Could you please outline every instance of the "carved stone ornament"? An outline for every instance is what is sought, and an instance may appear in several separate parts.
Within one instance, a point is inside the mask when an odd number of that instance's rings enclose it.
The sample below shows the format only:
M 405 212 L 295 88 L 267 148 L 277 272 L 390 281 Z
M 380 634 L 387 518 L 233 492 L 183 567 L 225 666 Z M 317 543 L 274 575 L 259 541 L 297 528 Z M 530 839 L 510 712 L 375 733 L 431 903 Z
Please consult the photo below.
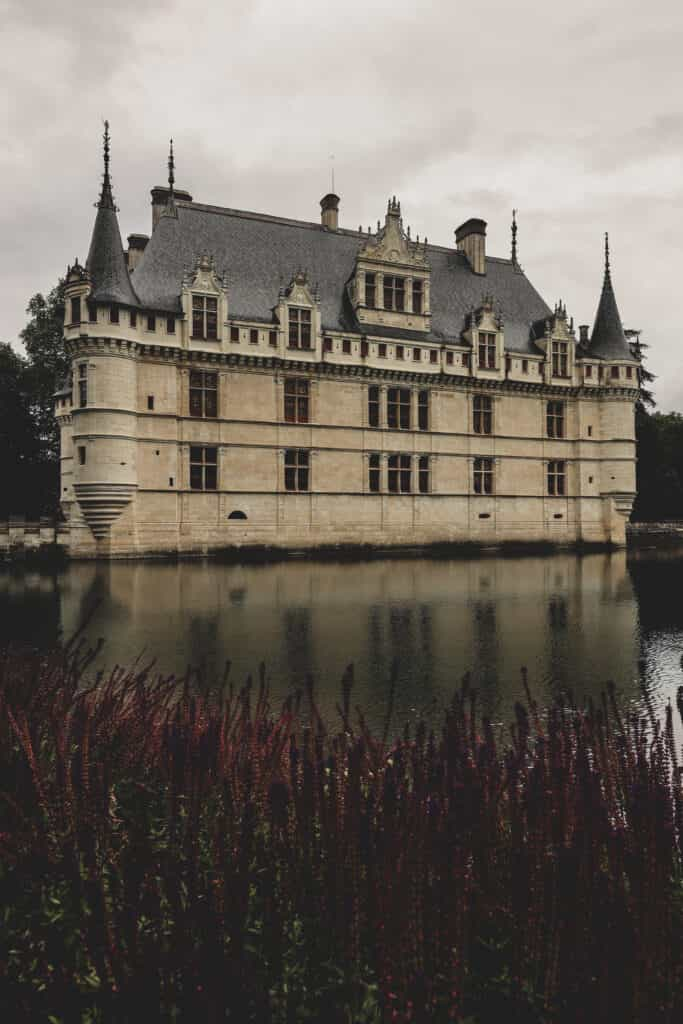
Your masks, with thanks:
M 186 271 L 183 284 L 190 290 L 217 294 L 226 289 L 227 283 L 225 273 L 221 274 L 217 272 L 214 259 L 207 252 L 196 257 L 193 270 Z
M 379 221 L 377 232 L 361 245 L 358 255 L 366 260 L 404 264 L 424 268 L 428 267 L 426 252 L 427 239 L 422 242 L 411 240 L 409 233 L 404 232 L 400 203 L 394 197 L 389 200 L 384 226 L 380 228 Z
M 307 274 L 304 270 L 299 269 L 292 278 L 288 287 L 285 292 L 285 297 L 288 302 L 294 305 L 311 306 L 319 305 L 320 300 L 317 287 L 312 287 L 308 281 Z

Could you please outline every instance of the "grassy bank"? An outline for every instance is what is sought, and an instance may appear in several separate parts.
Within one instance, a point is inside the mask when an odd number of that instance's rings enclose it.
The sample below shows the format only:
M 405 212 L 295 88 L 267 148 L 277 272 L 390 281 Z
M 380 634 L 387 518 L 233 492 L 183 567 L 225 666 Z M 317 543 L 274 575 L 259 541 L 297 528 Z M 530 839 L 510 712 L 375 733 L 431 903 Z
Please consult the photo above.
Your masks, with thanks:
M 622 713 L 611 693 L 598 705 L 579 710 L 568 701 L 540 713 L 529 696 L 503 740 L 477 711 L 476 698 L 464 685 L 434 733 L 419 723 L 399 738 L 371 733 L 353 703 L 350 674 L 343 683 L 337 725 L 321 721 L 310 686 L 274 710 L 263 685 L 200 694 L 142 673 L 118 671 L 84 689 L 90 656 L 80 647 L 44 657 L 10 652 L 0 657 L 0 995 L 7 1021 L 108 1021 L 371 1022 L 445 1021 L 510 1022 L 673 1022 L 683 1015 L 682 787 L 674 749 L 671 711 L 663 725 Z

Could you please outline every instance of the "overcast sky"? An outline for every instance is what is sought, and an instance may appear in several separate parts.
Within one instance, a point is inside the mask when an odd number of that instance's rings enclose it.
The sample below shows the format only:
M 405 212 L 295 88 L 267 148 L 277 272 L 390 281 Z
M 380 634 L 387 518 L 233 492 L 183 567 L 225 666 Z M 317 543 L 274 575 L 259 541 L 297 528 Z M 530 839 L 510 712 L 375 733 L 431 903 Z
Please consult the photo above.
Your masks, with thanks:
M 488 253 L 509 256 L 511 208 L 518 208 L 520 262 L 549 305 L 562 298 L 576 323 L 592 323 L 601 287 L 604 231 L 610 232 L 614 284 L 624 326 L 643 329 L 660 409 L 683 409 L 683 379 L 679 332 L 683 195 L 683 6 L 676 0 L 575 0 L 570 4 L 536 0 L 467 0 L 347 0 L 343 2 L 142 0 L 92 1 L 0 0 L 3 52 L 0 79 L 3 108 L 0 150 L 0 339 L 15 343 L 32 293 L 49 290 L 76 255 L 85 261 L 100 182 L 102 118 L 110 118 L 112 139 L 112 175 L 122 234 L 151 231 L 150 187 L 165 182 L 168 138 L 174 136 L 178 184 L 198 201 L 310 220 L 319 219 L 319 199 L 330 187 L 330 157 L 333 153 L 341 226 L 374 225 L 384 214 L 388 195 L 400 197 L 405 224 L 434 243 L 454 245 L 453 229 L 471 215 L 488 221 Z

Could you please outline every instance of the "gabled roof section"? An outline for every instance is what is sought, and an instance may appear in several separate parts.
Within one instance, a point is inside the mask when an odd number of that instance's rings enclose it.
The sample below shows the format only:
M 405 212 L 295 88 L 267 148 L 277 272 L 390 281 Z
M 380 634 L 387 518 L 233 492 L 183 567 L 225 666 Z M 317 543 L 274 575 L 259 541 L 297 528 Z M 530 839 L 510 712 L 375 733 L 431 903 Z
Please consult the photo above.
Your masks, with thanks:
M 367 242 L 367 233 L 342 229 L 330 231 L 317 224 L 176 200 L 177 217 L 161 217 L 134 273 L 135 289 L 142 306 L 159 311 L 179 312 L 183 274 L 203 253 L 212 256 L 218 269 L 226 271 L 230 314 L 235 319 L 271 322 L 280 287 L 288 282 L 299 267 L 305 270 L 311 283 L 318 286 L 323 330 L 375 334 L 370 325 L 359 326 L 346 296 L 346 284 L 354 272 L 358 252 Z M 420 339 L 457 344 L 465 327 L 466 315 L 481 304 L 483 292 L 490 293 L 503 314 L 506 349 L 525 353 L 538 353 L 529 334 L 531 322 L 552 315 L 550 310 L 523 273 L 511 260 L 486 258 L 486 277 L 474 275 L 463 252 L 428 244 L 427 255 L 431 269 L 431 331 Z
M 609 241 L 606 233 L 605 238 L 605 270 L 602 290 L 587 353 L 592 356 L 610 360 L 620 359 L 635 361 L 631 349 L 625 336 L 612 285 L 609 258 Z
M 120 234 L 116 208 L 114 203 L 109 172 L 109 124 L 105 120 L 104 147 L 104 174 L 102 188 L 97 207 L 97 213 L 86 264 L 92 283 L 91 297 L 97 301 L 133 306 L 139 304 L 130 280 Z

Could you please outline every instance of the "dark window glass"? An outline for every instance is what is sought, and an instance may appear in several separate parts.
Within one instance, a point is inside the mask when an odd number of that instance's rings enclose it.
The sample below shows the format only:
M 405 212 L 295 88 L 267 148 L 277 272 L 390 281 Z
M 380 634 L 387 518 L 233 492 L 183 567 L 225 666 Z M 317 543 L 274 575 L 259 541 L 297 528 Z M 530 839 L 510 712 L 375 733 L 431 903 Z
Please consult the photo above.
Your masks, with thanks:
M 386 275 L 384 277 L 384 308 L 390 310 L 403 311 L 405 303 L 405 279 L 401 277 Z
M 411 403 L 411 394 L 410 389 L 404 388 L 389 388 L 387 394 L 387 426 L 391 428 L 410 429 L 411 423 L 410 411 Z
M 351 341 L 348 339 L 343 339 L 342 344 L 342 350 L 344 354 L 351 354 Z
M 213 446 L 190 446 L 190 488 L 196 490 L 215 490 L 217 486 L 217 448 Z
M 454 359 L 454 355 L 452 351 L 447 351 L 446 354 L 446 361 L 447 365 L 453 365 Z
M 88 303 L 89 322 L 93 323 L 97 323 L 98 318 L 97 315 L 97 308 L 93 303 Z
M 285 482 L 285 489 L 289 491 L 309 491 L 309 451 L 298 449 L 287 449 L 285 452 L 284 464 Z
M 258 330 L 256 329 L 250 329 L 250 344 L 258 344 L 259 339 Z
M 627 379 L 632 379 L 633 377 L 633 367 L 627 365 L 626 370 L 626 375 Z
M 463 353 L 461 357 L 461 361 L 463 368 L 470 368 L 470 353 Z
M 388 459 L 388 489 L 390 493 L 410 493 L 411 489 L 411 456 L 402 454 L 400 455 L 390 455 Z
M 166 330 L 168 334 L 175 334 L 176 328 L 176 322 L 175 317 L 167 317 L 166 324 Z
M 368 390 L 368 418 L 369 426 L 374 427 L 379 427 L 380 423 L 380 389 L 376 386 L 371 386 Z
M 190 373 L 190 416 L 195 417 L 214 418 L 218 416 L 217 401 L 218 376 L 216 372 L 198 371 L 193 369 Z
M 421 494 L 429 493 L 430 488 L 429 471 L 429 456 L 420 456 L 418 460 L 418 489 Z
M 153 332 L 156 330 L 156 319 L 155 315 L 147 315 L 147 330 Z
M 484 494 L 489 495 L 493 493 L 493 460 L 489 458 L 475 458 L 473 466 L 473 488 L 475 494 Z
M 332 352 L 333 348 L 333 343 L 332 338 L 326 336 L 323 340 L 323 352 Z
M 565 461 L 550 461 L 548 464 L 547 482 L 549 495 L 562 496 L 566 494 L 566 482 Z
M 585 377 L 587 378 L 592 378 L 593 368 L 591 364 L 585 366 Z
M 230 330 L 230 338 L 231 342 L 239 342 L 239 328 L 233 325 Z
M 420 361 L 421 359 L 421 350 L 418 348 L 413 348 L 413 361 Z
M 547 436 L 551 438 L 563 438 L 565 435 L 565 403 L 561 401 L 549 401 L 547 404 Z
M 79 325 L 81 322 L 81 297 L 76 297 L 71 299 L 71 325 Z
M 303 378 L 286 378 L 284 385 L 284 418 L 287 423 L 309 423 L 309 381 Z
M 478 332 L 478 364 L 480 369 L 496 369 L 496 338 L 495 334 Z
M 492 434 L 492 427 L 493 401 L 491 397 L 482 395 L 475 395 L 473 399 L 473 429 L 475 433 L 482 434 Z
M 437 363 L 438 359 L 438 354 L 437 350 L 433 349 L 431 350 L 430 351 L 430 362 L 433 363 Z
M 85 465 L 86 461 L 86 449 L 83 445 L 78 447 L 79 465 Z
M 614 378 L 618 378 L 619 376 L 619 367 L 617 366 L 612 366 L 611 369 L 611 377 Z
M 418 391 L 418 429 L 425 431 L 429 429 L 429 391 L 425 390 Z
M 365 292 L 366 306 L 370 308 L 374 308 L 376 304 L 376 286 L 375 273 L 365 273 Z
M 377 453 L 371 453 L 369 456 L 369 490 L 373 493 L 378 493 L 381 489 L 381 470 L 380 455 Z
M 540 361 L 538 364 L 538 369 L 539 375 L 543 375 L 544 370 L 542 361 L 541 363 Z
M 110 322 L 113 324 L 119 324 L 120 320 L 119 310 L 118 306 L 112 305 L 109 310 L 110 318 Z
M 511 357 L 507 356 L 505 358 L 505 369 L 507 374 L 511 373 L 512 367 L 512 361 Z
M 192 338 L 203 340 L 217 340 L 217 298 L 199 295 L 192 295 Z
M 528 360 L 524 359 L 522 361 L 522 373 L 527 375 L 528 371 Z
M 288 343 L 290 347 L 305 349 L 311 349 L 311 310 L 297 307 L 289 307 L 289 338 Z
M 154 396 L 152 395 L 148 395 L 147 398 L 147 406 L 148 410 L 153 410 L 154 408 Z
M 402 345 L 397 345 L 395 352 L 397 360 L 403 360 L 404 356 L 404 349 Z
M 369 346 L 368 342 L 363 340 L 360 344 L 360 353 L 361 357 L 367 357 L 369 352 Z
M 568 377 L 568 343 L 552 341 L 552 375 L 556 377 Z
M 137 325 L 137 312 L 133 310 L 129 311 L 130 326 L 134 329 Z
M 387 347 L 385 343 L 378 343 L 378 356 L 381 358 L 385 358 L 387 353 Z
M 271 330 L 269 333 L 269 345 L 273 347 L 277 347 L 277 331 Z
M 413 281 L 412 290 L 412 297 L 413 313 L 422 314 L 422 304 L 423 288 L 421 280 Z
M 87 364 L 83 363 L 78 366 L 78 380 L 79 406 L 82 408 L 88 405 L 88 377 Z

